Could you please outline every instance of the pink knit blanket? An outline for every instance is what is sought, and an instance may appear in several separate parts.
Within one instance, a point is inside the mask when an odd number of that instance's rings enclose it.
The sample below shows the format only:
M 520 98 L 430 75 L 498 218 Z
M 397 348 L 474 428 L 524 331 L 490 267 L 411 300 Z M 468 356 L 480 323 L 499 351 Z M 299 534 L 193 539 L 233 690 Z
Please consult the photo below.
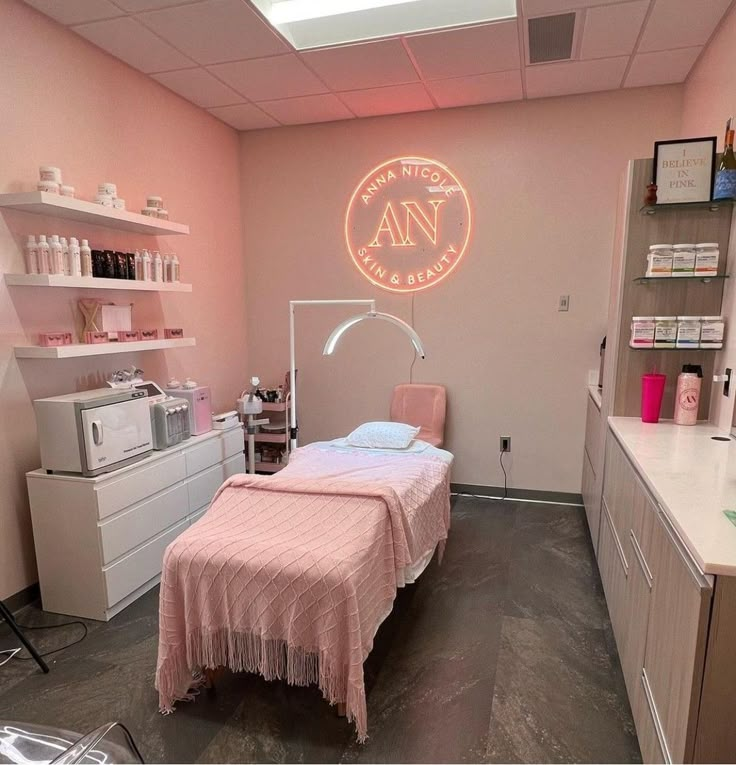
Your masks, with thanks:
M 297 685 L 316 683 L 330 704 L 345 703 L 348 719 L 355 722 L 359 742 L 367 736 L 367 714 L 362 664 L 371 650 L 376 631 L 390 611 L 405 569 L 445 541 L 450 524 L 449 465 L 435 456 L 338 453 L 308 447 L 294 452 L 290 465 L 277 477 L 237 475 L 224 482 L 206 514 L 172 543 L 165 552 L 160 594 L 160 630 L 156 682 L 162 711 L 171 711 L 176 700 L 186 698 L 199 669 L 224 666 L 236 671 L 258 672 L 268 680 L 279 678 Z

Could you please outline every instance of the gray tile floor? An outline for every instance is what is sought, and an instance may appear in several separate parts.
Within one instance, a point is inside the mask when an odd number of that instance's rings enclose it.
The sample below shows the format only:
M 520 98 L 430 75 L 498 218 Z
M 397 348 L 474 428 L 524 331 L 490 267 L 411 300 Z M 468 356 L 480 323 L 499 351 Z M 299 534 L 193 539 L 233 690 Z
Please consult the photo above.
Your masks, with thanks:
M 127 723 L 148 762 L 640 762 L 640 754 L 582 509 L 561 506 L 458 498 L 454 501 L 451 533 L 443 565 L 433 562 L 418 583 L 400 592 L 392 615 L 383 625 L 366 665 L 370 738 L 365 746 L 356 745 L 351 728 L 324 702 L 315 688 L 294 688 L 248 675 L 228 675 L 193 703 L 180 705 L 174 716 L 159 716 L 153 683 L 157 645 L 157 591 L 150 592 L 106 625 L 92 622 L 86 641 L 50 658 L 51 673 L 44 677 L 31 662 L 12 661 L 0 668 L 0 719 L 32 721 L 84 732 L 112 719 Z M 78 636 L 78 626 L 47 633 L 29 632 L 44 651 Z M 29 607 L 19 614 L 19 621 L 29 624 L 66 620 Z M 5 627 L 0 630 L 0 649 L 14 645 Z

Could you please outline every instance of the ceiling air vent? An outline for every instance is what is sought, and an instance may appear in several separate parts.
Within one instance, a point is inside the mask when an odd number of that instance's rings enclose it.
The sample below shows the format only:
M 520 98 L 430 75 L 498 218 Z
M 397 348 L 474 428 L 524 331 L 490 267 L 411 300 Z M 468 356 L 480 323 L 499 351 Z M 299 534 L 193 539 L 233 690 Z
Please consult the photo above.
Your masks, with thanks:
M 572 58 L 576 14 L 573 12 L 563 14 L 532 18 L 528 20 L 529 64 L 568 60 Z

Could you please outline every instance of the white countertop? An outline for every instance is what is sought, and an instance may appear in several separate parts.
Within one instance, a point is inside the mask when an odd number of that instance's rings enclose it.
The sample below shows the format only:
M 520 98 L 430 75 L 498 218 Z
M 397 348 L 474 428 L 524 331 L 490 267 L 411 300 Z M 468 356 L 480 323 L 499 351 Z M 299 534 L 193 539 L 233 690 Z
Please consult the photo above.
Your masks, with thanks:
M 602 393 L 597 385 L 588 385 L 588 391 L 589 395 L 599 410 L 601 409 L 602 403 Z
M 736 440 L 714 441 L 713 436 L 729 436 L 713 425 L 679 426 L 671 422 L 648 424 L 637 418 L 609 417 L 609 425 L 649 489 L 680 535 L 682 540 L 704 573 L 736 576 L 736 526 L 724 515 L 723 510 L 736 510 Z

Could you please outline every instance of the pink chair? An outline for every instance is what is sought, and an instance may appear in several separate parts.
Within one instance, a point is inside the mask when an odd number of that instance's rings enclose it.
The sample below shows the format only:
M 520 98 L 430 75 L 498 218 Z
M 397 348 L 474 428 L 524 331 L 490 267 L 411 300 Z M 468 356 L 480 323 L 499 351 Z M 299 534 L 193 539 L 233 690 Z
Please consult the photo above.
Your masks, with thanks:
M 427 442 L 437 447 L 441 447 L 444 440 L 444 430 L 446 411 L 446 390 L 444 386 L 428 384 L 401 384 L 394 387 L 390 410 L 390 417 L 391 421 L 404 423 L 421 428 L 417 438 Z

